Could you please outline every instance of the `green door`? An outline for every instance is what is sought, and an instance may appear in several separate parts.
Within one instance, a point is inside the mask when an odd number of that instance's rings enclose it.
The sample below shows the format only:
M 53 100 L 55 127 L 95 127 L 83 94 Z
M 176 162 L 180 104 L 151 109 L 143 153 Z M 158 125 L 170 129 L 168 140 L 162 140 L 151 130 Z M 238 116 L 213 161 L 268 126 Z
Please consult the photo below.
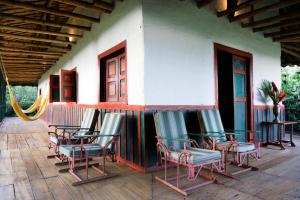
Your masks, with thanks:
M 234 95 L 234 126 L 235 130 L 246 130 L 247 128 L 247 94 L 246 87 L 247 89 L 246 80 L 246 59 L 237 56 L 233 56 L 233 77 L 234 85 L 233 83 Z M 241 135 L 237 135 L 236 138 L 238 141 L 242 142 L 246 141 L 246 132 L 240 132 Z

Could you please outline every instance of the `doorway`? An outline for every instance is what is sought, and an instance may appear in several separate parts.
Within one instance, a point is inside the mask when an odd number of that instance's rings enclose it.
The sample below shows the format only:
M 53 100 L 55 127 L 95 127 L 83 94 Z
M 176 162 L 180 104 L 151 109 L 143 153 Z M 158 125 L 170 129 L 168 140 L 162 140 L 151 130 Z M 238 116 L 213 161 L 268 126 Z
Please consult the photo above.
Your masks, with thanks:
M 247 130 L 252 129 L 252 121 L 253 123 L 252 114 L 252 103 L 253 105 L 252 96 L 252 55 L 248 53 L 235 49 L 221 45 L 215 43 L 215 55 L 216 85 L 217 86 L 216 93 L 217 98 L 216 101 L 217 106 L 219 109 L 223 124 L 225 130 Z M 247 141 L 251 139 L 247 132 L 240 132 L 236 137 L 237 141 L 243 142 Z

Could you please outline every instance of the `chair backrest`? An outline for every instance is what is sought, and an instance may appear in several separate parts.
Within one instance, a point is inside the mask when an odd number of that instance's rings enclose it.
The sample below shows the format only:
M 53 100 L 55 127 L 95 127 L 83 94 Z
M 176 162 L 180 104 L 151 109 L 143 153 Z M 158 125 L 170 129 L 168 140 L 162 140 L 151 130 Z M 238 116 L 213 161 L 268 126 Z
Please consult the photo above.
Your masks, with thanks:
M 113 136 L 101 137 L 101 135 L 115 135 L 119 134 L 121 130 L 124 117 L 124 114 L 120 113 L 106 113 L 101 127 L 98 139 L 98 144 L 102 147 L 103 147 L 113 139 Z
M 158 112 L 154 113 L 154 118 L 157 136 L 168 148 L 183 149 L 184 141 L 172 140 L 173 139 L 186 139 L 188 138 L 187 131 L 183 114 L 181 111 L 161 111 L 163 112 Z M 187 144 L 188 147 L 191 144 Z M 167 139 L 162 139 L 165 138 Z
M 216 142 L 216 143 L 225 142 L 227 141 L 220 115 L 219 110 L 213 109 L 211 110 L 202 110 L 197 112 L 198 117 L 201 129 L 205 131 L 206 133 L 210 133 L 214 134 L 214 138 Z
M 84 114 L 83 117 L 80 127 L 81 128 L 88 128 L 90 132 L 91 131 L 94 131 L 96 126 L 99 114 L 99 110 L 97 109 L 87 109 Z M 86 135 L 87 131 L 80 131 L 79 130 L 78 135 Z

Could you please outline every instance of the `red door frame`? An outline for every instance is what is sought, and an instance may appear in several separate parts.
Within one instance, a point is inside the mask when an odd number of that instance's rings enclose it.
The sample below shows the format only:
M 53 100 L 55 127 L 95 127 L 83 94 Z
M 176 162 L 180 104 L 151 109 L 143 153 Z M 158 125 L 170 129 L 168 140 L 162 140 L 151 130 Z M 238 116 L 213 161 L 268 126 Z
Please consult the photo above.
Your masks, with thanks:
M 101 67 L 105 67 L 106 66 L 101 66 L 101 60 L 111 54 L 123 48 L 124 48 L 124 51 L 126 63 L 127 63 L 127 41 L 125 40 L 104 52 L 98 55 L 98 67 L 99 65 L 98 72 L 99 76 L 98 81 L 99 79 L 98 88 L 98 103 L 99 103 L 101 98 L 100 97 L 100 77 Z M 127 97 L 125 102 L 102 102 L 100 103 L 117 104 L 128 104 L 128 89 L 127 91 Z M 126 83 L 126 87 L 127 87 L 128 75 L 127 73 Z M 126 69 L 127 71 L 127 67 L 126 65 Z
M 254 107 L 254 100 L 253 81 L 253 56 L 251 53 L 247 52 L 220 44 L 216 43 L 214 43 L 214 69 L 215 89 L 215 104 L 217 109 L 219 108 L 218 101 L 218 66 L 217 51 L 220 50 L 230 53 L 234 55 L 239 56 L 245 58 L 249 60 L 249 72 L 250 86 L 249 84 L 250 92 L 250 129 L 253 130 L 254 126 L 254 115 L 253 111 Z

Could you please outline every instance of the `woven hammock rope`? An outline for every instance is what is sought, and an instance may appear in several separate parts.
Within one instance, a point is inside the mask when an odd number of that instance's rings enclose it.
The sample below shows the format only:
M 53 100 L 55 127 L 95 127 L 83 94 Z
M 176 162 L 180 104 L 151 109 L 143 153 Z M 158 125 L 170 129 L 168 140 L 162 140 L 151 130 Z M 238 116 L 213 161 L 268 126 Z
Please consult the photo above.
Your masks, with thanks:
M 49 97 L 49 93 L 43 100 L 43 96 L 41 95 L 37 98 L 33 105 L 28 108 L 29 109 L 23 110 L 21 107 L 15 97 L 12 89 L 9 83 L 9 82 L 4 65 L 2 58 L 2 56 L 0 53 L 1 63 L 1 68 L 2 74 L 6 82 L 10 98 L 10 103 L 13 109 L 18 117 L 25 121 L 34 121 L 40 118 L 44 113 L 48 104 Z M 28 116 L 27 114 L 31 113 L 37 110 L 38 109 L 37 113 L 36 114 L 32 116 Z

